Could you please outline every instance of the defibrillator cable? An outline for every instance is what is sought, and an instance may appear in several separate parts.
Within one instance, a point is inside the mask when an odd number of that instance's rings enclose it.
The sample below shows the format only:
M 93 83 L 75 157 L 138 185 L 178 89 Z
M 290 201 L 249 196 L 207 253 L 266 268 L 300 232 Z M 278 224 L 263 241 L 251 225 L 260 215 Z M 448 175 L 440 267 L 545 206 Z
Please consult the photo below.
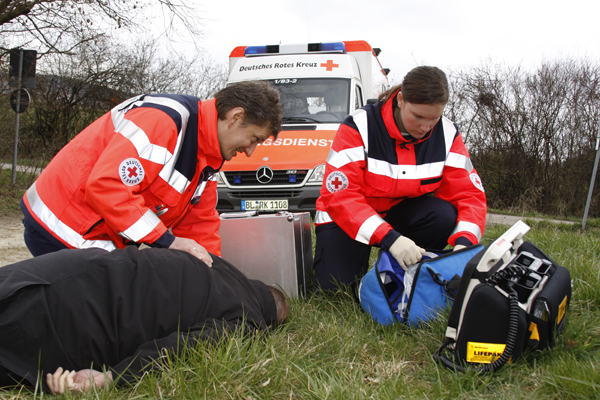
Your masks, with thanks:
M 463 373 L 469 370 L 478 373 L 486 373 L 492 371 L 496 371 L 506 364 L 512 355 L 517 340 L 518 330 L 519 304 L 517 292 L 513 289 L 514 280 L 511 278 L 516 278 L 525 274 L 527 270 L 523 267 L 518 265 L 512 265 L 496 273 L 488 279 L 486 283 L 495 286 L 504 283 L 503 288 L 507 293 L 510 307 L 509 324 L 505 348 L 500 357 L 495 361 L 490 364 L 477 368 L 466 368 L 451 360 L 440 353 L 455 341 L 447 337 L 440 348 L 434 353 L 433 358 L 446 367 Z

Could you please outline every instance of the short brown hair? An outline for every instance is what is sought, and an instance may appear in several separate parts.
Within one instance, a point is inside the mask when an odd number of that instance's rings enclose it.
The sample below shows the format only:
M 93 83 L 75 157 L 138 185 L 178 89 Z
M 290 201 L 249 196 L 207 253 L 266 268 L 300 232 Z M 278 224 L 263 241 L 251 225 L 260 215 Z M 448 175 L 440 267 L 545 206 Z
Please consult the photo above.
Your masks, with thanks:
M 446 75 L 443 71 L 436 67 L 430 66 L 420 66 L 413 69 L 406 74 L 401 84 L 394 87 L 385 92 L 379 97 L 379 101 L 387 101 L 401 88 L 402 94 L 404 100 L 410 103 L 417 104 L 447 104 L 449 97 L 449 87 Z
M 289 314 L 289 304 L 285 295 L 283 291 L 276 287 L 269 284 L 269 288 L 273 295 L 275 302 L 277 310 L 277 325 L 284 323 L 287 319 Z
M 220 120 L 224 120 L 227 112 L 234 108 L 239 107 L 243 108 L 245 112 L 244 124 L 249 124 L 267 128 L 271 132 L 270 136 L 276 137 L 281 129 L 282 119 L 282 108 L 280 104 L 279 92 L 267 82 L 256 80 L 251 81 L 244 81 L 232 84 L 226 87 L 215 94 L 217 113 Z

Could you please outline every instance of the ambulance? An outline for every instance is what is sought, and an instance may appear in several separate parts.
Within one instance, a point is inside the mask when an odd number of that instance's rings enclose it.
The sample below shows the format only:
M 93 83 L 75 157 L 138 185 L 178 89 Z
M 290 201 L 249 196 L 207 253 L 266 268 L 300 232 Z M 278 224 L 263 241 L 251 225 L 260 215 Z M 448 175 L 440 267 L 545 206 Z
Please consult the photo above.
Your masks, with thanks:
M 227 84 L 248 80 L 265 80 L 278 89 L 283 107 L 283 127 L 276 140 L 269 139 L 258 146 L 249 158 L 241 155 L 224 164 L 218 176 L 218 198 L 217 211 L 222 212 L 257 211 L 261 213 L 282 211 L 314 213 L 325 170 L 325 163 L 335 134 L 340 124 L 347 115 L 371 101 L 389 87 L 387 76 L 390 70 L 381 68 L 378 58 L 380 50 L 372 47 L 365 41 L 346 41 L 340 42 L 236 47 L 230 54 L 230 73 Z

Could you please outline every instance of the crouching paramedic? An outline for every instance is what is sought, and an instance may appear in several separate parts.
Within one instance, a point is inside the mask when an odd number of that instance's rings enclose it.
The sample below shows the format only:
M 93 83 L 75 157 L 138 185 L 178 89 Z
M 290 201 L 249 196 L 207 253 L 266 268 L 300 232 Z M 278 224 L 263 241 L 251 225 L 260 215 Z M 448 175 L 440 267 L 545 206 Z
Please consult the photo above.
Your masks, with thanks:
M 183 95 L 142 95 L 123 102 L 82 131 L 57 154 L 26 193 L 21 202 L 24 219 L 26 244 L 34 256 L 66 248 L 85 248 L 96 247 L 111 250 L 133 244 L 145 243 L 151 246 L 183 250 L 197 256 L 209 265 L 212 261 L 207 252 L 220 255 L 219 218 L 216 208 L 216 174 L 223 163 L 240 153 L 250 156 L 258 144 L 270 137 L 276 137 L 281 127 L 281 109 L 278 92 L 264 82 L 254 81 L 234 84 L 218 92 L 213 100 L 201 101 L 196 97 Z
M 109 252 L 99 249 L 62 250 L 0 268 L 0 388 L 23 385 L 60 393 L 70 389 L 84 391 L 113 384 L 120 386 L 136 383 L 143 373 L 154 369 L 166 353 L 184 355 L 184 348 L 196 346 L 198 340 L 221 341 L 235 331 L 248 335 L 268 330 L 285 321 L 290 310 L 284 292 L 256 280 L 251 280 L 229 263 L 213 255 L 213 268 L 186 252 L 156 248 L 139 249 L 129 246 Z
M 324 290 L 333 290 L 339 284 L 351 285 L 366 273 L 372 244 L 388 250 L 404 268 L 420 260 L 424 249 L 441 250 L 449 244 L 456 249 L 479 242 L 484 231 L 487 207 L 484 189 L 456 125 L 442 115 L 449 96 L 448 84 L 445 74 L 436 67 L 421 66 L 409 71 L 400 86 L 391 89 L 380 97 L 379 102 L 359 109 L 345 119 L 335 136 L 326 166 L 325 176 L 318 201 L 316 217 L 315 286 Z

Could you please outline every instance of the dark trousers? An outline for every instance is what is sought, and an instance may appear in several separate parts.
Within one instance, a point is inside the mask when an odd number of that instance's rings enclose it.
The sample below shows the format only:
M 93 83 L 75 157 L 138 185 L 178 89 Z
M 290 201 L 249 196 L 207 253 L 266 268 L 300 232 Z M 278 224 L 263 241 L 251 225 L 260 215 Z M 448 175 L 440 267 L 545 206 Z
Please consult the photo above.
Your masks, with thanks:
M 316 290 L 332 291 L 338 288 L 339 284 L 355 286 L 369 269 L 369 260 L 372 247 L 359 242 L 350 237 L 335 223 L 316 226 L 316 244 L 314 264 L 315 275 L 314 282 Z M 411 239 L 419 246 L 428 250 L 441 250 L 445 248 L 449 237 L 455 227 L 457 219 L 457 209 L 450 203 L 432 196 L 422 196 L 422 197 L 406 199 L 390 209 L 386 214 L 385 220 L 398 232 Z
M 26 217 L 23 221 L 24 227 L 24 240 L 27 247 L 34 257 L 68 248 L 68 247 L 54 237 L 49 233 L 45 231 L 41 232 L 33 228 L 30 223 L 29 224 Z

